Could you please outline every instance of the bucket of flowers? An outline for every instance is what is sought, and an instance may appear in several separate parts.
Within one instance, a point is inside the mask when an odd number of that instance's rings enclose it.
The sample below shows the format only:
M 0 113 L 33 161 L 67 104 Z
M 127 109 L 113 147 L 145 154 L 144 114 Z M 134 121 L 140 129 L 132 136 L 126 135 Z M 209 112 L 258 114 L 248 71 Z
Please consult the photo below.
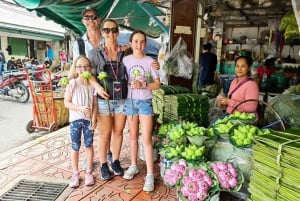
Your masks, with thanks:
M 203 163 L 205 162 L 195 165 L 187 163 L 183 158 L 172 164 L 170 168 L 166 170 L 163 179 L 165 184 L 169 187 L 176 187 L 177 191 L 178 201 L 219 201 L 219 191 L 237 191 L 241 188 L 243 181 L 243 177 L 235 167 L 230 163 L 223 162 Z

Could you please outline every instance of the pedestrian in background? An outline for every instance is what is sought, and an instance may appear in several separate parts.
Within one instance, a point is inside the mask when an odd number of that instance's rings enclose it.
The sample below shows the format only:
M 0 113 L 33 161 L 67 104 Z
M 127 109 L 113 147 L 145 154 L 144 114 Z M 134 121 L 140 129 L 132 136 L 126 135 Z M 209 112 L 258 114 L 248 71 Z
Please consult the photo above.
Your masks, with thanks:
M 87 167 L 85 171 L 85 185 L 90 186 L 94 184 L 94 179 L 92 174 L 93 156 L 93 138 L 94 134 L 93 131 L 96 127 L 97 105 L 97 98 L 95 90 L 88 82 L 88 79 L 83 77 L 83 74 L 87 72 L 90 73 L 91 71 L 91 62 L 87 57 L 83 56 L 79 56 L 74 62 L 74 66 L 78 75 L 76 79 L 72 79 L 66 88 L 65 96 L 64 101 L 65 107 L 69 108 L 70 134 L 72 145 L 71 157 L 73 172 L 72 177 L 69 186 L 75 188 L 79 186 L 80 173 L 78 167 L 79 154 L 79 150 L 81 145 L 81 135 L 83 132 L 84 142 L 85 146 L 87 155 Z
M 11 57 L 9 61 L 8 59 L 7 66 L 7 71 L 16 70 L 17 69 L 16 65 L 17 67 L 15 57 Z
M 213 53 L 211 51 L 212 45 L 209 43 L 203 45 L 203 53 L 201 53 L 200 58 L 200 63 L 199 76 L 198 85 L 199 91 L 203 91 L 203 89 L 211 85 L 214 85 L 215 83 L 215 74 L 217 62 L 217 56 Z
M 137 166 L 138 140 L 139 134 L 139 124 L 140 127 L 144 149 L 147 171 L 143 191 L 150 192 L 154 190 L 153 159 L 152 131 L 153 123 L 152 92 L 152 91 L 160 88 L 159 72 L 151 67 L 153 60 L 151 57 L 145 55 L 144 50 L 146 46 L 146 34 L 142 31 L 137 30 L 132 33 L 130 37 L 130 45 L 133 53 L 123 58 L 123 62 L 126 68 L 127 73 L 129 77 L 128 93 L 125 105 L 125 113 L 127 116 L 127 122 L 129 127 L 130 137 L 130 142 L 131 164 L 124 174 L 123 178 L 128 179 L 132 179 L 135 174 L 139 173 Z
M 59 54 L 60 61 L 61 65 L 61 70 L 64 71 L 65 70 L 65 66 L 67 62 L 67 54 L 64 49 L 62 49 Z
M 4 70 L 4 65 L 6 61 L 5 58 L 4 52 L 0 49 L 0 79 L 2 77 L 2 73 Z

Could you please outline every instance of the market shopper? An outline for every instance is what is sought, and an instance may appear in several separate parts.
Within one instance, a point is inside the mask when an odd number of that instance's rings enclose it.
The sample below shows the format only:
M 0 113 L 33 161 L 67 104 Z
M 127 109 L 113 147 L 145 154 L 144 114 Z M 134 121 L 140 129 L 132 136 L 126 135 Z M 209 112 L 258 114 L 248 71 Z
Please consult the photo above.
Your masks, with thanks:
M 62 49 L 59 53 L 60 62 L 61 66 L 61 70 L 64 71 L 65 70 L 65 66 L 67 62 L 67 54 L 65 50 L 66 49 Z
M 203 45 L 203 51 L 200 55 L 199 73 L 198 78 L 198 90 L 200 93 L 208 95 L 210 97 L 216 97 L 217 93 L 217 86 L 215 82 L 216 77 L 217 59 L 217 55 L 211 52 L 212 46 L 210 43 L 207 43 Z
M 146 34 L 142 31 L 134 31 L 130 37 L 130 45 L 134 54 L 124 57 L 123 62 L 126 68 L 127 73 L 129 77 L 128 88 L 128 95 L 125 104 L 125 111 L 129 128 L 130 136 L 130 142 L 131 164 L 124 174 L 123 178 L 128 179 L 132 179 L 139 171 L 137 167 L 138 140 L 139 132 L 139 125 L 140 125 L 143 147 L 144 145 L 147 173 L 143 190 L 149 192 L 154 190 L 153 160 L 153 152 L 152 135 L 153 119 L 152 96 L 152 91 L 160 88 L 159 72 L 151 67 L 151 64 L 153 60 L 151 57 L 145 55 L 144 50 L 146 46 Z
M 269 55 L 264 61 L 263 65 L 262 65 L 257 68 L 257 74 L 259 78 L 259 86 L 263 88 L 266 88 L 267 86 L 267 82 L 271 75 L 275 73 L 276 69 L 275 68 L 275 58 L 271 55 Z
M 203 53 L 200 54 L 200 62 L 199 77 L 198 86 L 200 90 L 211 85 L 215 84 L 215 74 L 217 62 L 217 55 L 211 52 L 212 45 L 209 43 L 203 45 Z
M 72 146 L 71 157 L 73 173 L 69 186 L 75 188 L 79 186 L 79 178 L 80 180 L 78 165 L 79 155 L 79 151 L 81 144 L 81 135 L 83 132 L 84 142 L 85 146 L 87 155 L 87 167 L 85 171 L 85 185 L 90 186 L 94 184 L 94 179 L 92 174 L 93 156 L 93 138 L 94 134 L 93 131 L 96 127 L 97 107 L 97 98 L 95 90 L 88 82 L 88 78 L 84 78 L 84 73 L 91 73 L 91 63 L 87 57 L 83 56 L 79 56 L 74 63 L 78 77 L 74 79 L 71 79 L 69 83 L 66 88 L 64 101 L 65 107 L 69 108 L 70 133 L 70 137 L 72 142 Z
M 235 61 L 235 70 L 236 78 L 232 81 L 229 89 L 228 96 L 226 97 L 222 95 L 218 95 L 217 100 L 219 106 L 226 107 L 226 114 L 230 114 L 234 112 L 233 110 L 237 104 L 241 102 L 249 99 L 253 99 L 258 100 L 259 98 L 259 89 L 257 83 L 249 77 L 251 69 L 252 62 L 252 58 L 244 56 L 239 56 Z M 258 103 L 255 101 L 250 101 L 240 105 L 236 110 L 240 112 L 256 113 L 257 105 Z

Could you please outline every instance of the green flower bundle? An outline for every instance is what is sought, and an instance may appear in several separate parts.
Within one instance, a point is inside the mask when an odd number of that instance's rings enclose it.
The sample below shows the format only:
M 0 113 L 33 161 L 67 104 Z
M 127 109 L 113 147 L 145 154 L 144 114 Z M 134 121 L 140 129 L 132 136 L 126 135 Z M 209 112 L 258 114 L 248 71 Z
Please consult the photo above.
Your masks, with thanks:
M 87 82 L 86 87 L 87 94 L 88 100 L 87 106 L 90 107 L 91 100 L 90 97 L 89 82 L 88 83 L 89 78 L 93 75 L 89 72 L 86 71 L 82 73 L 81 76 L 82 78 L 86 79 Z M 92 125 L 92 113 L 90 113 L 90 117 L 91 123 Z M 91 110 L 92 112 L 92 109 Z
M 103 71 L 101 72 L 100 72 L 97 78 L 103 82 L 105 92 L 107 92 L 107 85 L 106 81 L 107 77 L 107 73 Z M 107 100 L 108 109 L 109 111 L 109 115 L 111 115 L 110 104 L 109 105 L 109 100 Z
M 61 87 L 65 87 L 69 84 L 69 80 L 68 77 L 62 77 L 61 79 L 60 77 L 59 84 Z

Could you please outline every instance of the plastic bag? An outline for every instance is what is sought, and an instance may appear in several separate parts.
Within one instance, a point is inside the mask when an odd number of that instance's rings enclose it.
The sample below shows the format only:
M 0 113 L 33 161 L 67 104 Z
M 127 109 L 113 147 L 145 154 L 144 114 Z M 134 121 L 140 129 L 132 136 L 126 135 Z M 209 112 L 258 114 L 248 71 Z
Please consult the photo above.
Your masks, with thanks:
M 176 43 L 172 51 L 171 52 L 167 61 L 163 68 L 164 68 L 168 75 L 172 75 L 178 77 L 182 77 L 187 79 L 191 79 L 193 71 L 193 67 L 194 63 L 191 55 L 187 50 L 187 46 L 184 40 L 183 40 L 181 36 Z

